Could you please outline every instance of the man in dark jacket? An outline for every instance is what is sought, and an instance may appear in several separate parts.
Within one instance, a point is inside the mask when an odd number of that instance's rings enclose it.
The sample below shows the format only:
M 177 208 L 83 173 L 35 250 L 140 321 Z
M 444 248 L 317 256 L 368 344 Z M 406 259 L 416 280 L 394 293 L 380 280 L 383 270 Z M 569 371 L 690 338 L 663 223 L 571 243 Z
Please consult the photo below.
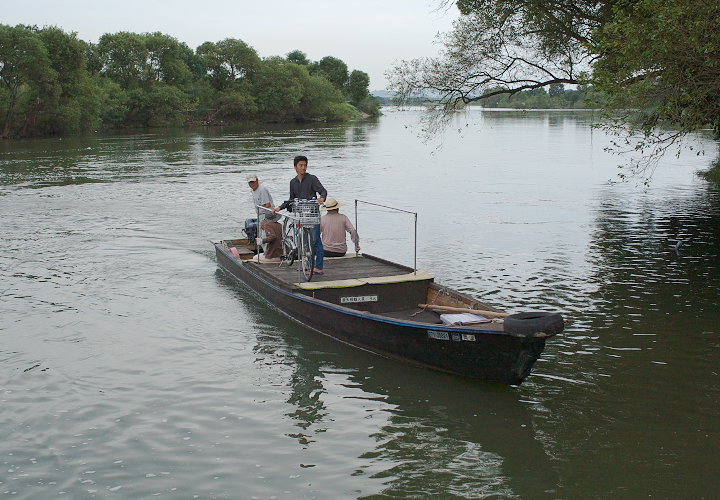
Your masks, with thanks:
M 317 199 L 318 203 L 323 204 L 327 195 L 327 191 L 316 176 L 307 173 L 308 163 L 307 157 L 301 155 L 294 158 L 294 167 L 297 174 L 290 182 L 290 198 L 281 205 L 273 209 L 273 215 L 278 211 L 290 207 L 293 199 Z M 315 245 L 316 260 L 314 274 L 323 274 L 323 269 L 324 251 L 320 235 L 320 227 L 318 224 L 313 230 Z

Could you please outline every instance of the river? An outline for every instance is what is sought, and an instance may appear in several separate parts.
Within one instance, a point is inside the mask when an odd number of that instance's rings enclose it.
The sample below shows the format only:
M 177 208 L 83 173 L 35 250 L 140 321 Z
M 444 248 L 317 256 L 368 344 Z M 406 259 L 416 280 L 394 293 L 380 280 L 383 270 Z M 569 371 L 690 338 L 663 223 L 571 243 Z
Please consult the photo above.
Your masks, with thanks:
M 598 117 L 586 112 L 511 112 L 471 110 L 457 117 L 442 136 L 426 143 L 418 139 L 420 111 L 387 109 L 379 121 L 349 125 L 151 132 L 0 142 L 0 497 L 28 499 L 67 498 L 474 498 L 561 499 L 716 498 L 720 485 L 720 190 L 695 175 L 712 161 L 718 146 L 701 134 L 690 139 L 696 150 L 662 159 L 650 184 L 613 182 L 623 159 L 605 152 L 610 139 L 592 126 Z M 356 198 L 418 212 L 417 264 L 445 284 L 510 311 L 544 309 L 564 312 L 566 332 L 551 339 L 527 381 L 517 388 L 465 379 L 390 361 L 319 335 L 286 319 L 218 268 L 210 241 L 237 236 L 253 208 L 244 175 L 255 172 L 280 201 L 294 172 L 291 158 L 300 152 L 349 216 Z M 413 265 L 412 217 L 366 209 L 357 216 L 363 251 Z

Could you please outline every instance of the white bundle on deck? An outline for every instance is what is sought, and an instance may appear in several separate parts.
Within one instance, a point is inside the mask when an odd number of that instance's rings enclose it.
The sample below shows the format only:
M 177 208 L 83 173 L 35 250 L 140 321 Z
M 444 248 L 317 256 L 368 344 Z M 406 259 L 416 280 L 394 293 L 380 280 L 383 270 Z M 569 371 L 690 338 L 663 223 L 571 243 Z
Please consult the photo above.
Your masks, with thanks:
M 468 325 L 472 324 L 485 323 L 491 322 L 491 320 L 483 316 L 469 313 L 461 313 L 457 314 L 441 314 L 440 318 L 444 325 L 453 326 Z

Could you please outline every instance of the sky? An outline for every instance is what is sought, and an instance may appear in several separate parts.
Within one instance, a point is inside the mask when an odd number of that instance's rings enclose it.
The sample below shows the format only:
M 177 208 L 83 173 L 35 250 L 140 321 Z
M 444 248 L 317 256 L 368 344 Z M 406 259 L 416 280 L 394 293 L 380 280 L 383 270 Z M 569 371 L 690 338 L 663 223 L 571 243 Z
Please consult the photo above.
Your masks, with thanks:
M 439 52 L 436 35 L 450 30 L 458 14 L 454 6 L 442 7 L 443 0 L 174 0 L 0 0 L 0 24 L 17 25 L 57 26 L 67 32 L 76 32 L 79 39 L 96 43 L 102 34 L 123 31 L 141 33 L 158 31 L 172 36 L 194 49 L 206 41 L 216 42 L 228 38 L 240 39 L 255 49 L 261 57 L 282 56 L 296 49 L 304 52 L 312 62 L 327 56 L 333 56 L 343 60 L 351 71 L 355 69 L 367 72 L 370 77 L 370 90 L 384 90 L 388 83 L 383 73 L 401 60 L 433 56 Z

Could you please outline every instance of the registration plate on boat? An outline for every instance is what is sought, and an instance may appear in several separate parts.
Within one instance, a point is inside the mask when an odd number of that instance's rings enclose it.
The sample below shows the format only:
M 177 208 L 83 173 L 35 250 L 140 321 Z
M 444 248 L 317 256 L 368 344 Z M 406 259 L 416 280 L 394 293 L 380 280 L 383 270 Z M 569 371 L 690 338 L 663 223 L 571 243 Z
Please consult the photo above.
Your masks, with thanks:
M 374 302 L 378 302 L 378 295 L 368 295 L 366 296 L 349 296 L 340 298 L 340 304 L 351 303 L 359 303 Z
M 463 341 L 476 341 L 475 335 L 469 334 L 462 334 L 452 333 L 444 331 L 439 331 L 427 330 L 427 334 L 429 338 L 440 340 L 444 340 Z
M 450 340 L 450 337 L 448 332 L 442 331 L 436 331 L 428 330 L 427 333 L 429 338 L 440 340 Z

